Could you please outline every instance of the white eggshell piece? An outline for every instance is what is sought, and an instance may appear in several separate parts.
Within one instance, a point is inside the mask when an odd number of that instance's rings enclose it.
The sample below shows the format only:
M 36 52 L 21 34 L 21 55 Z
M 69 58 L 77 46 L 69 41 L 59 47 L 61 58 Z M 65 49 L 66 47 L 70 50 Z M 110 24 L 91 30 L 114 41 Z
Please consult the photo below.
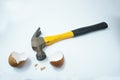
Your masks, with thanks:
M 12 57 L 16 60 L 17 64 L 22 61 L 23 61 L 27 60 L 28 56 L 27 54 L 23 53 L 18 53 L 14 51 L 14 52 L 11 53 Z

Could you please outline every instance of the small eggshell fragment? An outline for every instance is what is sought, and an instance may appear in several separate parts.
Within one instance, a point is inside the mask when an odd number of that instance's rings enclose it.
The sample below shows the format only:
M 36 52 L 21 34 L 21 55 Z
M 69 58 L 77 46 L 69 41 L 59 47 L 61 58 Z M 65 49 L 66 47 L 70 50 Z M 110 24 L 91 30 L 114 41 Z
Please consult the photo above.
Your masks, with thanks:
M 41 71 L 45 70 L 46 67 L 44 66 L 40 68 Z
M 22 66 L 26 61 L 28 57 L 27 56 L 25 53 L 21 53 L 21 54 L 16 52 L 12 52 L 9 57 L 8 60 L 9 64 L 14 67 Z
M 63 56 L 62 52 L 59 52 L 51 56 L 50 60 L 50 64 L 56 67 L 61 67 L 63 65 L 64 61 L 64 54 Z

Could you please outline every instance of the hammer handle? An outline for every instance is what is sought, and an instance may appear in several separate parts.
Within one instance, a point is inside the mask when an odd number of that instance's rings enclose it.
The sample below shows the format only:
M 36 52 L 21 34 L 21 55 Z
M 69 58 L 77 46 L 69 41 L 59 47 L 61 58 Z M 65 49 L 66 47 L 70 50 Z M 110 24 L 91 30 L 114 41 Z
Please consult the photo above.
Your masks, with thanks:
M 93 25 L 81 28 L 80 28 L 73 30 L 72 31 L 74 35 L 74 37 L 85 34 L 95 31 L 104 29 L 108 27 L 107 23 L 106 22 L 103 22 Z
M 99 30 L 104 29 L 108 27 L 107 23 L 103 22 L 98 24 L 97 24 L 85 27 L 76 29 L 71 31 L 60 34 L 51 36 L 48 36 L 44 37 L 44 41 L 46 46 L 47 46 L 59 41 L 73 37 L 74 37 L 88 33 Z

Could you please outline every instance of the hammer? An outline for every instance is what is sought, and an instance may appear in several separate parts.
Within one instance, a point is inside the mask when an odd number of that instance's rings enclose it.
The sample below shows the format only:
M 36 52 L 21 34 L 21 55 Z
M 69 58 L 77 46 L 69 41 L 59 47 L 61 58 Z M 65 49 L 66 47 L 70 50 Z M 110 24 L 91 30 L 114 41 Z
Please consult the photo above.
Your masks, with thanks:
M 40 37 L 41 31 L 40 32 L 40 27 L 38 28 L 32 37 L 31 42 L 32 49 L 37 52 L 36 56 L 37 60 L 44 60 L 46 57 L 46 55 L 44 51 L 43 52 L 43 48 L 52 44 L 61 40 L 62 40 L 74 37 L 85 34 L 95 31 L 104 29 L 108 27 L 107 23 L 105 22 L 100 22 L 102 23 L 97 23 L 99 24 L 92 25 L 85 27 L 80 28 L 73 30 L 60 34 L 54 35 L 52 36 Z

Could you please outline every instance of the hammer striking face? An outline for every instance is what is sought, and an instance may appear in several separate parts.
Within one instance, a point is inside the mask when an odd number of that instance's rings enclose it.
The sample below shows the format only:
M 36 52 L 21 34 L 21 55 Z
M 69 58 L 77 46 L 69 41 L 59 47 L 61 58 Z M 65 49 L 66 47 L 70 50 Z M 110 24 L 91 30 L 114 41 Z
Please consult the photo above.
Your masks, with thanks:
M 85 27 L 80 28 L 70 31 L 64 33 L 51 36 L 41 37 L 40 36 L 41 33 L 40 28 L 38 28 L 32 37 L 31 42 L 33 50 L 37 52 L 36 57 L 38 60 L 42 60 L 46 58 L 46 55 L 43 50 L 44 47 L 52 44 L 61 40 L 67 39 L 73 37 L 74 37 L 85 34 L 95 31 L 101 30 L 107 28 L 108 27 L 107 23 L 103 22 L 93 25 Z

